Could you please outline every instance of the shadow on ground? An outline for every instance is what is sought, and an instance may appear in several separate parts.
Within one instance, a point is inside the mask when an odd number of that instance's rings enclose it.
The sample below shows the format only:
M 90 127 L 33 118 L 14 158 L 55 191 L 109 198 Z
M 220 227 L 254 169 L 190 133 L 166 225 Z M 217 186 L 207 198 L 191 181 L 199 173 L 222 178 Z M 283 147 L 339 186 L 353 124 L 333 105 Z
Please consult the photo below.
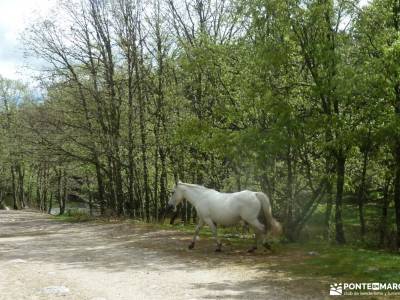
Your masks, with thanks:
M 186 233 L 170 230 L 156 230 L 150 226 L 133 224 L 126 222 L 115 224 L 93 222 L 77 223 L 67 223 L 56 221 L 48 216 L 31 211 L 0 211 L 0 263 L 20 259 L 36 263 L 54 263 L 66 268 L 79 268 L 101 270 L 108 272 L 123 272 L 129 270 L 152 272 L 183 272 L 223 268 L 237 273 L 242 269 L 251 269 L 256 275 L 252 277 L 214 283 L 200 280 L 191 284 L 192 289 L 203 291 L 201 298 L 214 299 L 216 291 L 224 291 L 220 299 L 258 299 L 275 298 L 286 299 L 293 298 L 310 299 L 323 298 L 327 293 L 328 282 L 318 282 L 309 278 L 292 278 L 287 274 L 279 270 L 279 265 L 282 261 L 297 263 L 302 258 L 300 253 L 294 253 L 290 257 L 285 254 L 267 253 L 247 254 L 245 246 L 225 245 L 223 253 L 215 253 L 213 241 L 204 238 L 198 242 L 194 250 L 187 249 L 191 236 Z M 271 297 L 266 298 L 266 289 Z

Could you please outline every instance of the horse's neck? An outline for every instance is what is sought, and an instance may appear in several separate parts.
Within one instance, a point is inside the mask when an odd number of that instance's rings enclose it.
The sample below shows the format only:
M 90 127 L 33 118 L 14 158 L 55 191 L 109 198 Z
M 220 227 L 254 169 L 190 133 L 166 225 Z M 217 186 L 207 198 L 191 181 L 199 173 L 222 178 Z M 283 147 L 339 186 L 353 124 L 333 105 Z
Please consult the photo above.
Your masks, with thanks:
M 204 194 L 205 194 L 211 190 L 206 189 L 202 189 L 197 187 L 188 186 L 184 186 L 183 189 L 185 199 L 191 203 L 191 204 L 195 206 L 201 201 L 205 199 Z

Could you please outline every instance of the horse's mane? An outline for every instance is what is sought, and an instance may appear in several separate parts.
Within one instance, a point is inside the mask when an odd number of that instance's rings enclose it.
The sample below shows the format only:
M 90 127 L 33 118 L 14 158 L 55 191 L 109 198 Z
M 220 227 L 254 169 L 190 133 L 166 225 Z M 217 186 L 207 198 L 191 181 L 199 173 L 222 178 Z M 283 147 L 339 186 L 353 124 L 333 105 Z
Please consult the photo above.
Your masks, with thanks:
M 210 189 L 202 185 L 194 184 L 179 182 L 178 185 L 183 185 L 187 186 L 201 189 L 207 190 Z

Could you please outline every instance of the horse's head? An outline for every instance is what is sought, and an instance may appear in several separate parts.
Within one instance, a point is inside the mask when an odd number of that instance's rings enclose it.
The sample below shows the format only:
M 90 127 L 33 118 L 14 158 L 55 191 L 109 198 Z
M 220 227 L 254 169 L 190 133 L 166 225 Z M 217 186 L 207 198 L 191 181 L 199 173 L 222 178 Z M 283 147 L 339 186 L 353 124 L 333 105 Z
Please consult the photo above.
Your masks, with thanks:
M 175 211 L 178 204 L 180 204 L 184 199 L 182 188 L 180 188 L 180 183 L 182 182 L 178 182 L 174 188 L 172 192 L 172 194 L 169 201 L 168 202 L 168 209 L 172 209 Z

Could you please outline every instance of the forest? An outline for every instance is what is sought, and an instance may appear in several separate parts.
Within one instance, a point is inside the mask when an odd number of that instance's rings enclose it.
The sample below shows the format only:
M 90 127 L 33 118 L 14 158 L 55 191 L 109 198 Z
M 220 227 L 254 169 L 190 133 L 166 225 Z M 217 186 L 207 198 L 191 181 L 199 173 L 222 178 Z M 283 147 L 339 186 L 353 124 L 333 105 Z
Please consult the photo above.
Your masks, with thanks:
M 265 192 L 270 198 L 274 215 L 283 224 L 285 240 L 294 241 L 304 238 L 319 239 L 340 244 L 360 242 L 363 246 L 396 250 L 400 247 L 400 2 L 393 0 L 373 0 L 367 3 L 349 0 L 74 0 L 60 1 L 49 16 L 35 18 L 22 36 L 26 55 L 42 62 L 35 89 L 23 82 L 0 77 L 0 206 L 13 209 L 36 208 L 47 213 L 57 206 L 60 215 L 66 213 L 70 201 L 78 200 L 87 204 L 91 214 L 139 219 L 148 222 L 168 222 L 170 217 L 165 209 L 173 187 L 178 180 L 199 184 L 225 192 L 232 192 L 246 189 Z M 196 221 L 195 209 L 185 202 L 174 217 L 186 224 Z

